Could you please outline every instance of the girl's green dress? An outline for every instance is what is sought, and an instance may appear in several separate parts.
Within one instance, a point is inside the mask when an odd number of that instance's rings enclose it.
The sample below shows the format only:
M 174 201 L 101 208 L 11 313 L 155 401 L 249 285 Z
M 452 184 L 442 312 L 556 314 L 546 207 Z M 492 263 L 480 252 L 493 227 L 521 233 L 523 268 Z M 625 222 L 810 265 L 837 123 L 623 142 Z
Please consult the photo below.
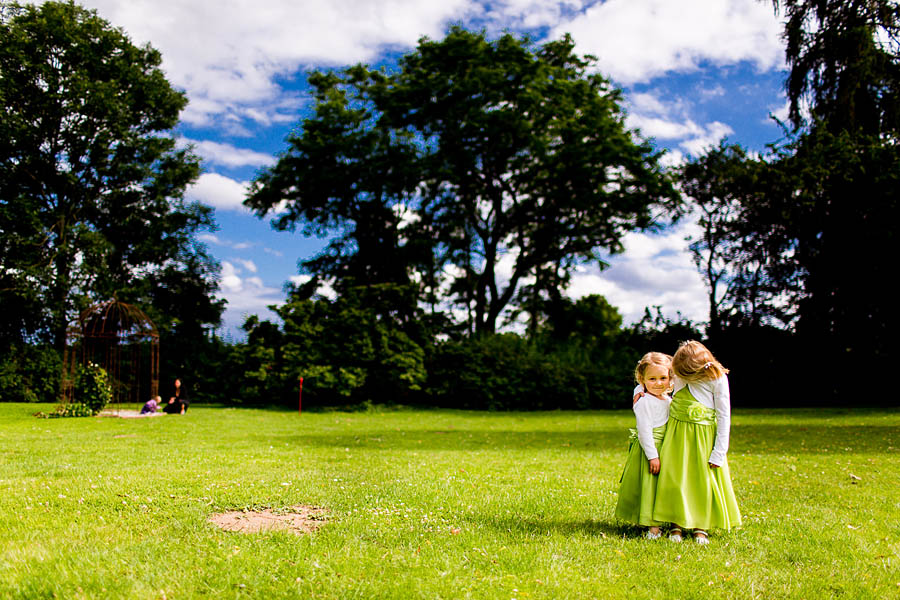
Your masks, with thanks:
M 650 473 L 648 460 L 637 438 L 637 433 L 636 429 L 631 429 L 631 436 L 625 464 L 621 477 L 615 516 L 620 519 L 645 526 L 651 526 L 663 524 L 652 518 L 658 476 Z M 655 444 L 658 450 L 666 430 L 666 424 L 652 429 Z
M 708 462 L 716 437 L 716 411 L 696 401 L 686 385 L 674 394 L 666 433 L 659 448 L 661 468 L 658 480 L 652 517 L 656 521 L 674 523 L 686 528 L 710 529 L 715 528 L 729 529 L 741 525 L 741 516 L 734 494 L 727 460 L 718 468 L 711 468 Z

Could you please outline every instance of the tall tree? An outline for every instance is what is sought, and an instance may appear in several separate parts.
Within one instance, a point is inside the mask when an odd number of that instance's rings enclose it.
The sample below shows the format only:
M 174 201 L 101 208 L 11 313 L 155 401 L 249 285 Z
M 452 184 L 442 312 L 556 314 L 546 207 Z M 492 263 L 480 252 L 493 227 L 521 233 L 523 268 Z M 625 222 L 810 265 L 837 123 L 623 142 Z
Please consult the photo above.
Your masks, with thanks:
M 779 195 L 782 213 L 796 234 L 795 262 L 801 266 L 804 291 L 799 304 L 798 331 L 837 364 L 850 360 L 862 365 L 888 355 L 896 355 L 891 332 L 897 329 L 891 297 L 867 291 L 872 282 L 889 280 L 894 267 L 890 259 L 898 233 L 897 179 L 900 160 L 900 6 L 896 0 L 786 0 L 773 3 L 787 16 L 784 34 L 789 71 L 786 88 L 791 104 L 791 120 L 802 130 L 781 150 L 782 158 L 775 167 L 794 185 L 789 193 Z M 808 106 L 809 119 L 805 121 L 802 106 Z
M 201 318 L 216 324 L 222 309 L 211 297 L 219 269 L 193 237 L 198 230 L 214 227 L 210 208 L 184 201 L 184 190 L 199 174 L 199 161 L 189 150 L 177 149 L 174 138 L 168 134 L 188 100 L 165 79 L 159 52 L 149 46 L 136 47 L 120 29 L 72 2 L 47 2 L 37 6 L 3 2 L 0 14 L 0 104 L 5 108 L 0 128 L 0 238 L 11 241 L 0 244 L 0 279 L 16 283 L 7 287 L 41 307 L 45 323 L 20 323 L 20 330 L 39 329 L 59 351 L 64 346 L 67 326 L 77 310 L 92 300 L 119 294 L 123 300 L 153 295 L 145 288 L 153 282 L 163 286 L 176 271 L 203 290 L 189 300 L 211 308 Z
M 892 337 L 900 324 L 891 296 L 872 292 L 873 282 L 889 281 L 894 268 L 892 257 L 897 238 L 898 201 L 896 191 L 900 174 L 900 40 L 900 8 L 895 0 L 775 0 L 775 8 L 785 12 L 786 57 L 790 68 L 785 87 L 791 104 L 790 117 L 795 129 L 763 160 L 749 160 L 723 145 L 682 168 L 682 184 L 704 215 L 705 234 L 711 234 L 718 219 L 722 219 L 721 235 L 707 235 L 693 246 L 707 262 L 724 257 L 713 283 L 726 281 L 731 324 L 752 325 L 742 336 L 761 344 L 779 340 L 782 362 L 799 362 L 798 369 L 819 372 L 840 372 L 849 364 L 879 364 L 899 356 Z M 820 392 L 844 388 L 852 383 L 838 378 L 820 381 Z M 759 326 L 779 323 L 797 334 L 793 340 Z M 779 356 L 779 348 L 766 348 L 767 356 Z M 806 352 L 790 351 L 795 340 Z
M 701 233 L 691 239 L 689 249 L 707 287 L 709 310 L 707 335 L 714 339 L 728 326 L 741 325 L 756 327 L 763 325 L 790 328 L 795 324 L 799 300 L 802 295 L 802 266 L 796 263 L 797 235 L 785 219 L 783 194 L 792 190 L 785 182 L 783 172 L 765 159 L 750 157 L 742 147 L 722 141 L 719 146 L 684 164 L 678 170 L 682 190 L 697 218 Z
M 833 134 L 845 131 L 870 135 L 890 134 L 896 136 L 900 131 L 900 5 L 894 0 L 773 0 L 776 11 L 781 10 L 786 17 L 784 35 L 789 72 L 785 85 L 790 103 L 790 119 L 798 128 L 808 124 L 804 111 L 807 107 L 813 120 L 824 123 Z
M 421 40 L 416 50 L 400 59 L 399 70 L 391 75 L 359 65 L 339 73 L 315 74 L 310 80 L 316 88 L 316 116 L 305 121 L 280 161 L 256 180 L 246 203 L 261 216 L 287 199 L 289 209 L 275 222 L 278 227 L 293 226 L 303 218 L 309 232 L 341 227 L 342 264 L 386 262 L 436 290 L 440 285 L 468 313 L 471 331 L 492 333 L 523 282 L 551 272 L 540 281 L 564 282 L 577 263 L 599 260 L 601 253 L 621 251 L 620 237 L 629 230 L 653 227 L 652 207 L 674 200 L 674 189 L 657 162 L 658 154 L 623 125 L 619 91 L 591 69 L 591 58 L 576 56 L 570 37 L 535 48 L 529 41 L 508 34 L 490 42 L 484 34 L 453 28 L 442 41 Z M 363 254 L 364 233 L 375 222 L 382 252 Z M 410 211 L 411 218 L 401 221 L 399 208 Z M 396 247 L 405 251 L 405 263 L 396 258 Z
M 343 76 L 335 73 L 311 73 L 308 80 L 316 102 L 315 116 L 304 121 L 299 132 L 288 137 L 289 149 L 274 166 L 262 172 L 254 181 L 246 203 L 261 217 L 274 208 L 285 209 L 271 223 L 278 230 L 294 230 L 300 225 L 305 235 L 332 236 L 326 250 L 318 256 L 300 264 L 304 270 L 336 284 L 339 290 L 362 283 L 409 283 L 410 265 L 420 261 L 412 252 L 417 246 L 401 240 L 404 211 L 419 182 L 415 169 L 418 152 L 411 134 L 394 131 L 379 120 L 368 99 L 367 71 L 362 66 L 346 70 Z

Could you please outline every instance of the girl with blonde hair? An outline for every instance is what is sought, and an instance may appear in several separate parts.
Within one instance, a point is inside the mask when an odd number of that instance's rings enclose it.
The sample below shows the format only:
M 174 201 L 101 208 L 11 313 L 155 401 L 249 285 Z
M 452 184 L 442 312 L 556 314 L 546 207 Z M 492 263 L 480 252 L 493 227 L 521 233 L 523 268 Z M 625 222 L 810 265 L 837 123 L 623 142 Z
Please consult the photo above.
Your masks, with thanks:
M 726 456 L 729 444 L 731 408 L 727 370 L 702 343 L 695 341 L 681 343 L 673 358 L 674 392 L 667 429 L 659 450 L 660 460 L 664 466 L 659 475 L 652 515 L 655 520 L 674 523 L 669 536 L 674 541 L 682 541 L 682 527 L 692 529 L 696 543 L 709 544 L 708 532 L 711 528 L 730 529 L 741 525 L 741 516 L 733 490 Z
M 642 357 L 635 370 L 635 379 L 638 385 L 634 393 L 643 392 L 642 397 L 633 405 L 636 421 L 636 429 L 632 429 L 625 465 L 621 477 L 615 514 L 617 518 L 648 527 L 646 537 L 653 540 L 661 537 L 660 527 L 662 523 L 654 519 L 652 515 L 660 465 L 658 447 L 665 433 L 671 399 L 668 395 L 672 382 L 672 356 L 651 351 Z

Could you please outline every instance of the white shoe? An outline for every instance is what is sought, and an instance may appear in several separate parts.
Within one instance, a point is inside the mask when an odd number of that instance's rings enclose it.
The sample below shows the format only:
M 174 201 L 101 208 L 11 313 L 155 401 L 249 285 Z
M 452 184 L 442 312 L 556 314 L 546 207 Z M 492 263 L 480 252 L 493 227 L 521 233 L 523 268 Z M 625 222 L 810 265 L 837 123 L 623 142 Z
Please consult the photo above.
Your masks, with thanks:
M 708 545 L 709 543 L 708 535 L 705 531 L 701 530 L 695 530 L 693 534 L 694 540 L 697 544 L 702 545 Z
M 645 534 L 645 538 L 649 540 L 654 540 L 658 539 L 662 537 L 662 533 L 660 532 L 655 532 L 655 533 L 648 530 Z
M 668 539 L 673 542 L 679 543 L 683 541 L 682 534 L 682 529 L 674 529 L 669 533 Z

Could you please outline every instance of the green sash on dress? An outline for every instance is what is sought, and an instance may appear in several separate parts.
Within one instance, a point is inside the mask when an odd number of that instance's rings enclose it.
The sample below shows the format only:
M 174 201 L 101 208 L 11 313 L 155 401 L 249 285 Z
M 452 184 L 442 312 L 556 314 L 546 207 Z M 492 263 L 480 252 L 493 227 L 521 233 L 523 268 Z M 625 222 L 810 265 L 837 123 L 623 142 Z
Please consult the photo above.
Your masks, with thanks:
M 711 426 L 716 426 L 716 410 L 702 404 L 691 395 L 686 386 L 675 393 L 670 408 L 670 417 L 684 422 L 693 423 L 700 425 Z
M 663 424 L 663 425 L 656 427 L 651 430 L 655 444 L 658 450 L 667 429 L 667 424 Z M 639 449 L 643 452 L 643 448 L 639 445 L 638 433 L 636 428 L 629 428 L 629 442 L 627 451 L 630 457 L 630 455 L 635 444 L 637 444 Z M 626 467 L 623 467 L 623 471 L 619 481 L 621 482 L 627 466 L 627 460 L 626 462 Z

